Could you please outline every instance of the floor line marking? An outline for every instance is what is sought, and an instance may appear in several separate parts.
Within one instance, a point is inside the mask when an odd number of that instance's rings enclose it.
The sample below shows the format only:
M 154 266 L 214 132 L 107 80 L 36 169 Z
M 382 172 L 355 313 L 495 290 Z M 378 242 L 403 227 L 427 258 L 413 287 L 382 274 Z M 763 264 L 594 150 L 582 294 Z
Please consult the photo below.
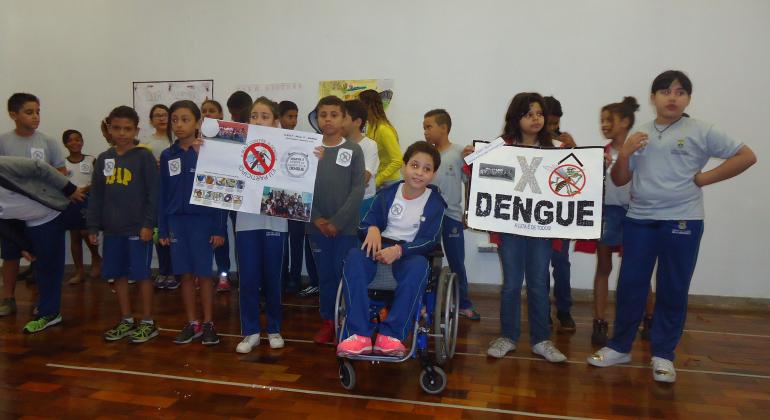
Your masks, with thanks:
M 269 391 L 278 391 L 291 393 L 353 399 L 379 401 L 435 407 L 500 414 L 516 415 L 546 418 L 572 420 L 583 420 L 592 418 L 545 414 L 533 412 L 511 410 L 455 404 L 450 404 L 413 400 L 362 395 L 349 394 L 325 391 L 318 391 L 306 389 L 264 385 L 200 378 L 118 369 L 99 368 L 83 366 L 52 363 L 47 363 L 46 367 L 74 370 L 148 377 L 231 386 Z

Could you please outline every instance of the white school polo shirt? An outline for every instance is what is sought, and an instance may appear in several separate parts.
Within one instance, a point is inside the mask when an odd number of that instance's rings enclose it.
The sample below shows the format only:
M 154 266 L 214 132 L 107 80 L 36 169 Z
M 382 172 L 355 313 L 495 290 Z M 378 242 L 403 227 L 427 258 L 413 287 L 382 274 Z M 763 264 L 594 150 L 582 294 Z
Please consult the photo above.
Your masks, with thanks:
M 403 188 L 404 184 L 402 182 L 399 186 L 392 204 L 389 210 L 387 226 L 381 236 L 395 240 L 401 240 L 407 242 L 412 242 L 416 236 L 423 218 L 423 211 L 432 190 L 428 188 L 418 197 L 408 200 L 403 197 Z

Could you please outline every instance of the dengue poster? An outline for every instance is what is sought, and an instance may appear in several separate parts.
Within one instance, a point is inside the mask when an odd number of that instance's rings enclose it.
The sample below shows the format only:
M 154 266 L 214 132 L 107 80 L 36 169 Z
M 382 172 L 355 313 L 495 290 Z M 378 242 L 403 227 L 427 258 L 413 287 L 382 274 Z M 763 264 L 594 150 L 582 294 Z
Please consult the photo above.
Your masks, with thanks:
M 210 119 L 205 118 L 201 126 L 201 134 L 204 142 L 201 147 L 196 170 L 195 183 L 190 200 L 191 204 L 306 221 L 310 221 L 318 159 L 313 153 L 315 148 L 321 145 L 322 136 L 317 134 Z
M 474 229 L 516 234 L 530 237 L 576 239 L 597 239 L 601 236 L 604 175 L 602 147 L 591 147 L 568 149 L 546 149 L 512 146 L 504 146 L 473 161 L 468 216 L 468 225 Z

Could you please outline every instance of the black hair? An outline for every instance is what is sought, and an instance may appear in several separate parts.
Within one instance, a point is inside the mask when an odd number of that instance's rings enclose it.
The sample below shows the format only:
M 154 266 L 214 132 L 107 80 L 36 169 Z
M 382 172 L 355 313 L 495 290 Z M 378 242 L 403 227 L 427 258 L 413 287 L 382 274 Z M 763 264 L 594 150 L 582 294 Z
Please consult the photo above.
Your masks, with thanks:
M 278 113 L 279 117 L 283 117 L 288 111 L 292 111 L 293 110 L 298 112 L 298 106 L 294 102 L 286 100 L 282 101 L 278 104 Z
M 196 121 L 200 121 L 202 116 L 200 109 L 195 102 L 188 100 L 181 100 L 173 103 L 170 108 L 169 113 L 169 123 L 167 127 L 167 135 L 170 140 L 172 137 L 172 125 L 170 122 L 172 114 L 176 111 L 180 109 L 186 109 L 190 110 L 193 114 Z
M 65 147 L 69 138 L 72 134 L 77 134 L 81 136 L 82 139 L 82 135 L 78 130 L 72 129 L 68 129 L 63 132 L 62 137 L 62 141 Z
M 452 124 L 451 118 L 448 112 L 444 109 L 434 109 L 427 112 L 424 116 L 424 118 L 434 117 L 435 120 L 438 125 L 446 125 L 448 134 L 451 130 Z
M 522 135 L 520 125 L 520 120 L 530 112 L 530 106 L 534 103 L 538 103 L 543 110 L 544 115 L 547 113 L 544 99 L 540 94 L 532 92 L 522 92 L 514 96 L 509 106 L 505 116 L 505 124 L 503 132 L 501 135 L 505 140 L 517 142 L 522 140 Z M 551 136 L 548 132 L 546 123 L 536 135 L 538 142 L 541 147 L 553 147 Z
M 674 81 L 678 81 L 689 96 L 692 94 L 692 83 L 688 76 L 684 72 L 677 70 L 667 70 L 657 76 L 654 80 L 651 87 L 651 93 L 654 94 L 658 91 L 668 89 Z
M 108 124 L 111 124 L 111 121 L 116 118 L 123 118 L 128 119 L 132 121 L 137 128 L 139 124 L 139 117 L 134 108 L 127 106 L 123 105 L 115 108 L 111 111 L 107 118 Z
M 217 101 L 212 99 L 208 99 L 204 101 L 201 104 L 200 108 L 202 109 L 204 105 L 208 104 L 209 103 L 213 104 L 220 114 L 224 113 L 223 112 L 223 109 L 221 104 Z
M 253 101 L 250 95 L 243 91 L 237 91 L 231 94 L 226 103 L 227 108 L 232 114 L 233 109 L 241 115 L 238 115 L 240 121 L 235 122 L 248 123 L 249 118 L 248 114 L 252 106 Z
M 39 106 L 40 102 L 39 100 L 35 95 L 27 93 L 13 93 L 9 98 L 7 104 L 8 112 L 19 112 L 23 105 L 29 102 L 36 102 Z
M 635 122 L 635 112 L 639 109 L 639 105 L 634 97 L 630 96 L 626 96 L 620 103 L 613 103 L 606 105 L 602 108 L 602 112 L 607 111 L 617 116 L 622 119 L 626 118 L 630 120 L 629 130 L 632 128 Z
M 330 95 L 320 99 L 317 105 L 316 109 L 319 110 L 321 106 L 335 106 L 339 107 L 341 112 L 342 112 L 343 116 L 346 115 L 346 109 L 344 101 L 336 96 Z
M 344 102 L 347 114 L 349 115 L 354 122 L 357 118 L 361 120 L 361 124 L 360 128 L 362 132 L 367 122 L 368 115 L 368 111 L 366 106 L 361 100 L 357 99 L 349 100 Z
M 154 105 L 153 105 L 150 111 L 148 118 L 151 120 L 153 117 L 154 111 L 157 109 L 162 109 L 169 113 L 169 109 L 166 105 L 162 104 L 156 104 Z
M 403 157 L 403 161 L 406 165 L 408 163 L 412 156 L 418 153 L 425 153 L 431 156 L 433 161 L 434 165 L 433 171 L 436 172 L 440 166 L 441 162 L 441 156 L 438 150 L 431 144 L 426 141 L 416 141 L 408 147 Z
M 545 104 L 545 108 L 543 109 L 545 116 L 555 116 L 561 118 L 563 115 L 561 104 L 554 96 L 548 96 L 543 98 Z

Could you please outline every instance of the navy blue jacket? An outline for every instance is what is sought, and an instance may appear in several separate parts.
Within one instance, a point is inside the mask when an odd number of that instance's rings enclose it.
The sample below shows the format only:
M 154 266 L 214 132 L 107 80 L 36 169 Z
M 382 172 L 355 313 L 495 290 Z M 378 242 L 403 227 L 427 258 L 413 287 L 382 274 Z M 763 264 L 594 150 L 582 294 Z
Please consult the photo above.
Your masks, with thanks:
M 162 152 L 160 158 L 160 183 L 158 205 L 158 229 L 160 238 L 169 238 L 168 215 L 211 215 L 213 222 L 213 229 L 210 236 L 226 236 L 227 218 L 227 211 L 210 207 L 190 204 L 190 199 L 195 181 L 195 173 L 197 165 L 198 154 L 192 146 L 186 151 L 180 147 L 177 141 L 167 149 Z M 171 176 L 168 162 L 178 158 L 182 166 L 178 175 Z
M 407 256 L 415 254 L 426 255 L 435 249 L 441 239 L 442 223 L 445 210 L 447 206 L 437 187 L 433 185 L 427 185 L 432 191 L 425 205 L 423 212 L 423 219 L 420 224 L 418 231 L 413 241 L 401 244 L 403 252 L 402 256 Z M 375 197 L 371 207 L 359 225 L 359 236 L 365 237 L 370 226 L 377 226 L 380 232 L 384 232 L 387 226 L 389 210 L 394 200 L 400 184 L 405 181 L 401 181 L 380 190 Z

